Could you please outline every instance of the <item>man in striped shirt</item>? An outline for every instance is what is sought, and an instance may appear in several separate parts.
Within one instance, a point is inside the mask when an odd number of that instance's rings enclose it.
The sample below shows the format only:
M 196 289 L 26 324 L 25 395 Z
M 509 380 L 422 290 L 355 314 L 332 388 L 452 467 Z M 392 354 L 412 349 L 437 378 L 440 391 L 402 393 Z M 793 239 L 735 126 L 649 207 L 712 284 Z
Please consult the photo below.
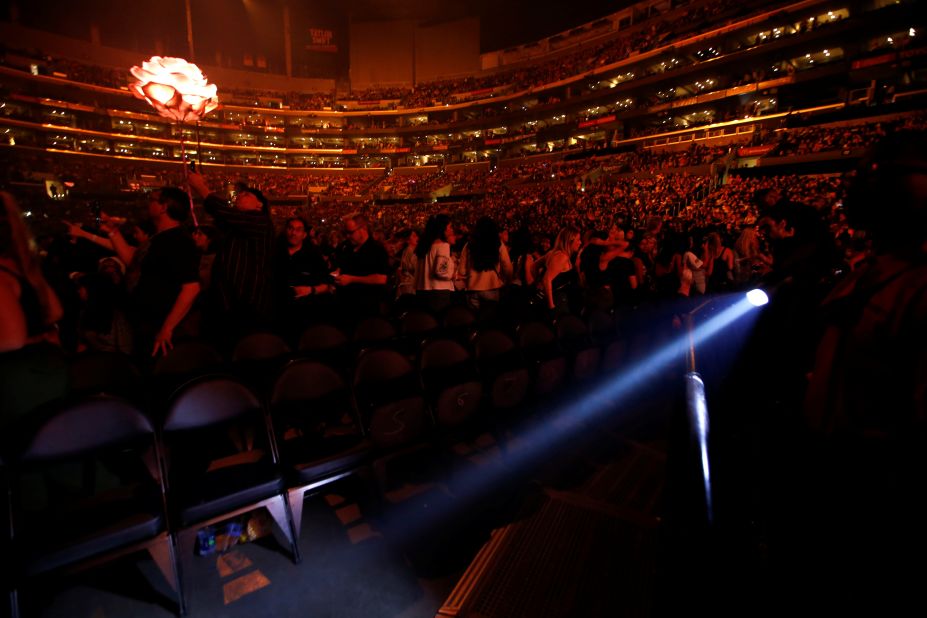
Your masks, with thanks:
M 241 188 L 230 201 L 215 193 L 210 193 L 202 176 L 191 172 L 189 179 L 191 189 L 204 199 L 204 208 L 213 218 L 219 235 L 212 275 L 210 302 L 211 316 L 207 321 L 220 329 L 218 335 L 230 343 L 249 331 L 268 326 L 271 320 L 273 299 L 272 276 L 272 260 L 274 244 L 274 229 L 267 200 L 259 190 L 246 187 Z

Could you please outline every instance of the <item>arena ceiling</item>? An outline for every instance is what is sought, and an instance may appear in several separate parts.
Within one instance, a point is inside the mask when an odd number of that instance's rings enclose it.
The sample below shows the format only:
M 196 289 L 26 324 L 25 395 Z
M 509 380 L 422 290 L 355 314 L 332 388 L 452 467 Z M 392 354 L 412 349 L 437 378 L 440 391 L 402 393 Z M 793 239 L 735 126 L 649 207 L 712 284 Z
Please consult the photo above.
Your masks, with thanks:
M 581 3 L 570 0 L 189 0 L 199 34 L 213 25 L 223 33 L 236 32 L 222 23 L 224 18 L 247 14 L 254 16 L 279 14 L 281 5 L 288 3 L 294 12 L 328 20 L 346 19 L 356 21 L 410 19 L 435 22 L 476 16 L 481 22 L 481 50 L 489 51 L 536 40 L 579 25 L 633 4 L 630 0 L 585 0 Z M 149 4 L 127 3 L 123 0 L 82 0 L 77 5 L 71 0 L 45 0 L 37 2 L 10 0 L 8 10 L 0 9 L 0 19 L 18 19 L 27 24 L 71 36 L 85 37 L 91 21 L 102 21 L 103 32 L 115 32 L 124 38 L 135 28 L 157 28 L 161 36 L 184 38 L 185 32 L 183 0 L 161 0 L 156 11 Z M 270 19 L 276 25 L 280 20 Z

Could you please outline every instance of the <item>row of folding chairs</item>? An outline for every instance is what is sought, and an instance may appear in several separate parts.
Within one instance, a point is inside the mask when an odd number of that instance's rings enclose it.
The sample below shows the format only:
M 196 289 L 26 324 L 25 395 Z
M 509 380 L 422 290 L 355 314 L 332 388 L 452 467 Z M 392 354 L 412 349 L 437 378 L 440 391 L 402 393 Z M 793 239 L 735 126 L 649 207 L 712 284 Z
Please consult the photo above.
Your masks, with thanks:
M 104 394 L 86 396 L 36 412 L 29 426 L 19 427 L 3 449 L 9 462 L 11 553 L 19 567 L 9 593 L 15 613 L 18 591 L 30 578 L 81 563 L 143 550 L 148 552 L 177 595 L 179 611 L 183 614 L 182 558 L 192 553 L 197 530 L 263 506 L 269 511 L 277 529 L 297 562 L 302 506 L 306 495 L 361 468 L 377 458 L 433 437 L 436 425 L 454 428 L 466 422 L 482 400 L 481 384 L 464 371 L 469 357 L 464 347 L 448 339 L 427 348 L 430 396 L 423 390 L 419 375 L 405 356 L 391 349 L 372 349 L 360 357 L 350 385 L 334 368 L 309 358 L 291 361 L 276 375 L 269 393 L 263 397 L 237 378 L 218 375 L 204 376 L 182 386 L 169 400 L 159 424 L 129 401 Z M 72 495 L 47 488 L 48 504 L 30 505 L 22 501 L 24 482 L 54 478 L 57 470 L 75 465 L 91 471 L 102 465 L 114 486 L 100 489 L 94 479 L 80 474 L 81 485 Z M 457 373 L 454 378 L 438 376 L 439 369 Z
M 287 346 L 263 335 L 242 341 L 232 362 L 281 362 L 268 383 L 227 376 L 206 375 L 180 387 L 160 414 L 112 395 L 96 394 L 90 378 L 76 390 L 82 397 L 35 415 L 43 420 L 6 441 L 4 476 L 10 483 L 8 547 L 17 564 L 9 595 L 15 611 L 20 584 L 29 578 L 102 557 L 147 550 L 176 593 L 179 611 L 183 614 L 182 558 L 191 554 L 197 530 L 260 507 L 268 508 L 279 534 L 297 562 L 302 507 L 307 494 L 344 477 L 388 453 L 471 427 L 484 411 L 510 411 L 549 395 L 567 379 L 570 366 L 575 380 L 600 371 L 610 350 L 623 347 L 621 340 L 594 340 L 586 323 L 570 316 L 556 325 L 557 331 L 542 323 L 527 323 L 518 329 L 519 342 L 501 329 L 474 330 L 466 346 L 454 337 L 426 339 L 419 345 L 415 367 L 407 354 L 390 346 L 368 348 L 357 356 L 350 374 L 315 357 L 290 359 Z M 101 463 L 120 483 L 103 491 L 82 486 L 73 496 L 49 492 L 50 503 L 34 512 L 20 500 L 22 479 L 65 462 L 80 461 L 86 469 L 91 459 Z M 230 368 L 215 351 L 202 344 L 174 349 L 182 355 L 165 358 L 151 380 L 163 375 L 187 377 L 206 368 Z M 125 358 L 115 365 L 100 363 L 105 373 L 117 367 L 144 383 Z
M 185 613 L 182 577 L 182 558 L 192 553 L 199 529 L 264 506 L 296 562 L 300 561 L 295 526 L 286 493 L 287 483 L 279 463 L 279 455 L 261 400 L 241 382 L 225 377 L 205 377 L 182 388 L 170 403 L 159 426 L 136 405 L 110 395 L 96 395 L 58 403 L 36 412 L 25 424 L 12 431 L 4 445 L 5 475 L 9 485 L 9 564 L 15 565 L 8 579 L 11 613 L 18 616 L 20 594 L 35 578 L 146 550 L 176 595 L 178 613 Z
M 334 325 L 321 324 L 310 327 L 302 336 L 306 344 L 294 352 L 282 338 L 272 333 L 255 333 L 240 340 L 228 361 L 209 344 L 193 341 L 178 344 L 170 355 L 159 360 L 152 375 L 143 379 L 126 356 L 110 353 L 87 354 L 75 358 L 71 364 L 71 387 L 76 394 L 110 392 L 143 403 L 154 413 L 161 408 L 168 395 L 180 384 L 198 375 L 217 372 L 226 372 L 239 376 L 262 394 L 268 392 L 282 367 L 290 360 L 304 358 L 320 361 L 330 366 L 350 382 L 361 358 L 373 350 L 392 350 L 404 356 L 425 375 L 440 373 L 435 369 L 443 362 L 456 366 L 459 373 L 476 372 L 488 395 L 490 408 L 513 409 L 541 399 L 545 401 L 568 385 L 586 383 L 621 366 L 627 359 L 627 345 L 611 326 L 596 333 L 586 322 L 574 316 L 565 316 L 552 325 L 537 321 L 520 324 L 514 331 L 497 328 L 471 328 L 464 332 L 432 329 L 419 331 L 415 340 L 397 337 L 389 322 L 376 318 L 366 321 L 365 333 L 376 331 L 383 336 L 350 339 Z M 444 355 L 456 360 L 444 362 Z

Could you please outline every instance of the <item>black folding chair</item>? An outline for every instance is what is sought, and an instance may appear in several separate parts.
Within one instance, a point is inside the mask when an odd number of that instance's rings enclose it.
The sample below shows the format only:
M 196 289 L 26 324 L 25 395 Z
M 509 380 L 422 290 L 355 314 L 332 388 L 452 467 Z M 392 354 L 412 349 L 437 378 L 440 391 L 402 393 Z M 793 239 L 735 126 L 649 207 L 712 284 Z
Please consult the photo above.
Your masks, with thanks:
M 546 398 L 558 392 L 565 385 L 568 373 L 567 359 L 559 347 L 556 337 L 549 327 L 545 323 L 535 321 L 520 325 L 518 329 L 518 336 L 519 346 L 523 356 L 532 368 L 534 375 L 534 395 L 538 398 Z
M 444 333 L 448 336 L 466 345 L 472 335 L 477 322 L 477 317 L 468 307 L 461 305 L 451 305 L 444 313 L 442 320 Z
M 282 464 L 287 475 L 288 497 L 294 520 L 296 538 L 299 539 L 303 502 L 309 492 L 348 476 L 366 463 L 371 451 L 371 443 L 364 438 L 360 422 L 356 419 L 350 396 L 350 390 L 338 372 L 328 366 L 313 360 L 296 360 L 287 365 L 275 381 L 271 398 L 271 413 Z
M 77 355 L 68 362 L 69 390 L 73 396 L 87 396 L 104 393 L 119 396 L 134 401 L 143 401 L 142 384 L 140 373 L 128 355 L 117 352 L 90 352 Z
M 396 328 L 386 319 L 375 316 L 362 319 L 356 326 L 353 333 L 353 343 L 357 352 L 367 348 L 389 347 L 396 342 L 397 334 Z
M 248 335 L 239 340 L 233 348 L 232 357 L 231 372 L 245 383 L 255 389 L 263 396 L 269 391 L 274 378 L 283 366 L 292 358 L 291 349 L 283 338 L 273 333 L 265 332 L 256 332 Z
M 558 340 L 562 349 L 570 356 L 572 369 L 571 373 L 573 381 L 584 382 L 592 379 L 597 376 L 602 354 L 601 349 L 593 343 L 586 325 L 584 321 L 576 316 L 567 314 L 557 319 L 556 325 Z
M 177 343 L 168 354 L 158 359 L 154 366 L 150 383 L 154 401 L 154 408 L 160 412 L 172 394 L 182 385 L 198 377 L 217 373 L 225 369 L 226 365 L 225 360 L 218 350 L 210 344 L 200 341 L 187 341 Z
M 495 411 L 514 412 L 521 408 L 525 403 L 530 385 L 530 374 L 523 361 L 519 351 L 510 337 L 501 331 L 492 329 L 478 332 L 473 337 L 472 344 L 480 375 L 489 397 L 489 403 Z
M 364 425 L 365 431 L 376 446 L 382 449 L 398 448 L 423 437 L 430 424 L 428 412 L 415 371 L 406 357 L 393 349 L 368 350 L 360 356 L 354 373 L 353 392 L 356 409 Z
M 399 322 L 400 326 L 401 350 L 411 357 L 418 352 L 423 341 L 436 333 L 439 329 L 440 325 L 436 318 L 427 311 L 417 310 L 411 310 L 402 315 Z
M 197 529 L 261 508 L 266 508 L 290 549 L 295 563 L 300 560 L 292 517 L 286 497 L 286 487 L 280 468 L 275 440 L 268 417 L 258 397 L 240 381 L 224 376 L 206 376 L 181 387 L 170 403 L 161 434 L 167 450 L 165 462 L 169 504 L 182 555 L 191 550 Z
M 310 326 L 301 334 L 298 346 L 299 355 L 320 361 L 333 367 L 342 372 L 346 371 L 353 360 L 349 337 L 342 330 L 331 324 L 321 323 Z
M 471 355 L 461 344 L 449 339 L 439 339 L 426 342 L 422 347 L 419 372 L 428 404 L 434 412 L 435 418 L 439 426 L 451 428 L 466 424 L 476 416 L 481 408 L 483 396 L 483 387 Z
M 86 567 L 146 550 L 175 593 L 179 614 L 185 611 L 178 558 L 174 539 L 169 531 L 165 502 L 165 488 L 159 465 L 160 455 L 154 429 L 149 419 L 129 402 L 107 396 L 95 396 L 43 412 L 30 430 L 23 430 L 21 448 L 12 454 L 9 472 L 11 492 L 10 525 L 13 557 L 4 558 L 4 562 L 16 565 L 11 584 L 11 603 L 14 616 L 18 613 L 18 592 L 33 578 Z M 45 486 L 45 501 L 34 499 L 36 486 Z M 69 491 L 62 491 L 62 478 L 68 481 Z

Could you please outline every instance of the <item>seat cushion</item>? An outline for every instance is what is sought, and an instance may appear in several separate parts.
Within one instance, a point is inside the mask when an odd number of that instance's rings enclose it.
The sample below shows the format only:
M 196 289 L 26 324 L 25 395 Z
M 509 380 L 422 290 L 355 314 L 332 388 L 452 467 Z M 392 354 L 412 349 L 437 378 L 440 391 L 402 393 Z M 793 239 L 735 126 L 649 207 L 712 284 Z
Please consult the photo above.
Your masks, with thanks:
M 311 459 L 294 464 L 292 470 L 293 475 L 290 485 L 295 486 L 309 484 L 322 480 L 327 476 L 331 476 L 363 465 L 368 459 L 371 452 L 372 445 L 368 440 L 363 440 L 346 449 L 331 450 L 327 452 L 321 452 Z
M 284 488 L 283 479 L 271 463 L 263 460 L 257 462 L 219 468 L 204 473 L 192 478 L 183 478 L 173 484 L 171 497 L 172 505 L 178 516 L 180 525 L 186 526 L 218 516 L 260 501 L 282 492 Z
M 159 496 L 153 493 L 127 491 L 123 489 L 117 492 L 107 492 L 66 508 L 53 508 L 46 511 L 27 513 L 17 528 L 16 546 L 28 575 L 49 571 L 157 536 L 166 529 Z

